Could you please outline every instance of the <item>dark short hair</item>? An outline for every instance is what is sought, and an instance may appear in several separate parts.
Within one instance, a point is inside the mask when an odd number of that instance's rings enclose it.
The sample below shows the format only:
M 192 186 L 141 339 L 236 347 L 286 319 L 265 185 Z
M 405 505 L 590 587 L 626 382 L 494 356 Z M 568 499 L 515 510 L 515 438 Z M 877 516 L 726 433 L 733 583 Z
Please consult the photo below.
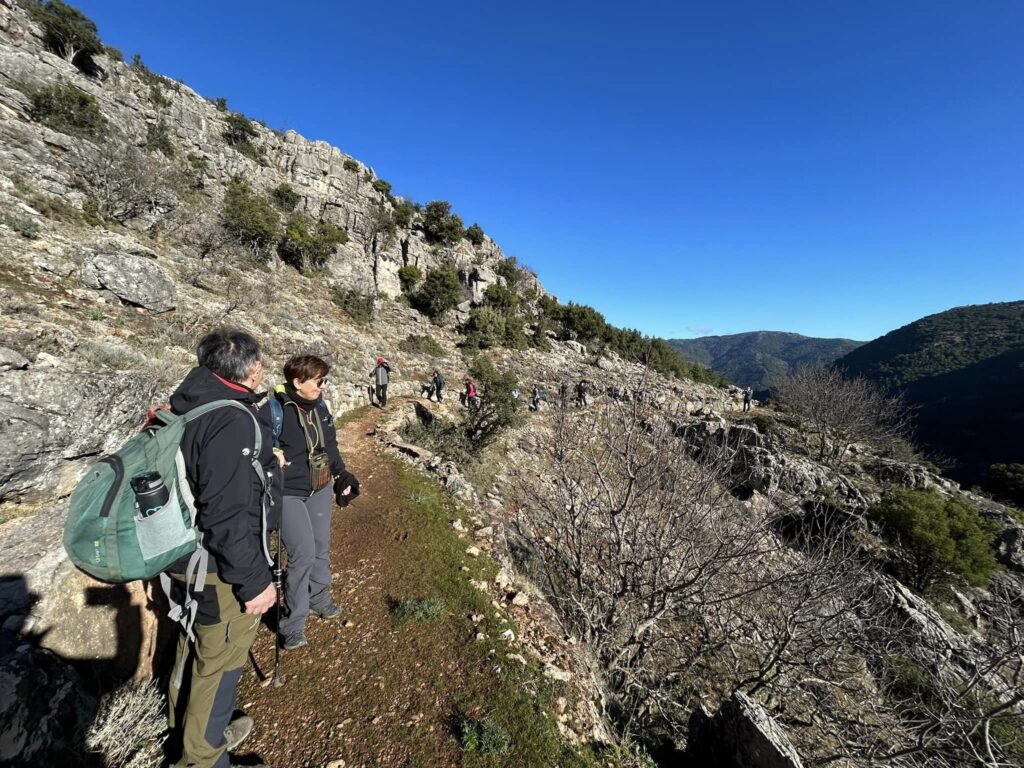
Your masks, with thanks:
M 293 380 L 305 381 L 327 375 L 330 370 L 329 364 L 319 357 L 312 355 L 303 355 L 290 358 L 285 364 L 283 370 L 286 382 L 291 384 Z
M 207 334 L 200 342 L 197 348 L 197 357 L 199 365 L 206 367 L 218 376 L 233 382 L 240 383 L 248 377 L 253 364 L 261 360 L 261 352 L 259 344 L 255 337 L 243 330 L 230 328 L 219 328 Z

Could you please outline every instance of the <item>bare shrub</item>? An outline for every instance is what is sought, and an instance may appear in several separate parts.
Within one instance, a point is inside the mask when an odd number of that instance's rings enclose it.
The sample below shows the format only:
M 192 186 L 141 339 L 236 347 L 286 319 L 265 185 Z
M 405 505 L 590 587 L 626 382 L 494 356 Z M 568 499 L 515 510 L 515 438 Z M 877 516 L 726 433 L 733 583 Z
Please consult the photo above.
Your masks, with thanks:
M 83 160 L 81 166 L 82 177 L 80 183 L 94 201 L 102 218 L 122 224 L 148 214 L 164 215 L 177 207 L 179 199 L 176 189 L 178 178 L 169 164 L 165 160 L 122 141 L 110 140 L 89 152 Z
M 87 737 L 86 745 L 89 751 L 99 755 L 105 768 L 153 768 L 161 763 L 163 734 L 166 726 L 163 697 L 158 690 L 154 681 L 130 683 L 116 690 L 105 699 Z
M 900 442 L 909 431 L 910 411 L 901 397 L 888 394 L 876 384 L 864 378 L 850 378 L 834 367 L 804 368 L 786 377 L 778 386 L 777 393 L 780 400 L 805 420 L 817 442 L 819 460 L 835 465 L 841 461 L 852 444 L 862 442 L 884 449 Z

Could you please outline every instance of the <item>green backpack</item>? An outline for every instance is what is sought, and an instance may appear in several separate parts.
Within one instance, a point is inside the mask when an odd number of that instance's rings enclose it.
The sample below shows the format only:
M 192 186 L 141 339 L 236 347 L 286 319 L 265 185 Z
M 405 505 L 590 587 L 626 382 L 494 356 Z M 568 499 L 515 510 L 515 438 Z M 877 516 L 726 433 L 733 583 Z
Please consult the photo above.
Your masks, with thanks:
M 154 424 L 131 438 L 115 453 L 100 460 L 89 469 L 72 494 L 64 531 L 64 547 L 73 563 L 84 572 L 102 581 L 120 583 L 159 576 L 170 596 L 170 579 L 163 572 L 182 557 L 192 554 L 186 573 L 186 592 L 200 592 L 205 584 L 208 554 L 202 546 L 202 535 L 195 523 L 196 511 L 180 447 L 187 423 L 221 407 L 237 407 L 252 416 L 254 428 L 253 448 L 244 448 L 263 486 L 263 530 L 264 552 L 269 563 L 271 558 L 266 550 L 266 508 L 267 480 L 260 462 L 261 430 L 252 411 L 237 401 L 219 400 L 204 405 L 179 416 L 167 410 L 156 411 Z M 131 482 L 132 477 L 157 471 L 167 490 L 167 503 L 150 510 L 140 510 Z M 192 595 L 187 595 L 185 603 L 179 605 L 172 600 L 171 619 L 180 623 L 191 637 L 196 605 Z

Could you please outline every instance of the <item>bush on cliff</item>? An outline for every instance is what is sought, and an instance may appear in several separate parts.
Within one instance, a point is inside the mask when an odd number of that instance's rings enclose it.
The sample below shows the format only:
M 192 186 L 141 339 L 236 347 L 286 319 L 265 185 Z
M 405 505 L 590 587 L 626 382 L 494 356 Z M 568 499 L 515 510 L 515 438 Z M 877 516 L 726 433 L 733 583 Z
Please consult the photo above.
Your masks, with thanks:
M 58 83 L 41 89 L 32 93 L 29 114 L 32 119 L 58 131 L 83 138 L 100 138 L 107 124 L 93 96 L 67 83 Z
M 79 10 L 59 0 L 46 0 L 41 2 L 30 2 L 25 4 L 31 16 L 44 30 L 44 42 L 50 50 L 84 70 L 90 70 L 92 66 L 91 57 L 104 52 L 104 47 L 99 38 L 96 25 Z
M 452 212 L 450 203 L 446 201 L 430 201 L 426 207 L 423 219 L 423 229 L 429 241 L 449 246 L 455 245 L 463 236 L 465 231 L 461 218 Z
M 225 195 L 221 218 L 225 228 L 238 242 L 252 250 L 254 255 L 265 257 L 269 249 L 276 245 L 281 237 L 280 219 L 274 205 L 266 196 L 255 193 L 246 181 L 234 178 L 228 185 Z
M 289 218 L 284 235 L 279 244 L 278 251 L 283 261 L 304 272 L 323 270 L 338 245 L 348 242 L 348 233 L 330 222 L 324 221 L 315 222 L 303 213 L 295 213 Z
M 944 498 L 933 492 L 904 489 L 896 489 L 886 493 L 882 500 L 870 508 L 870 517 L 880 525 L 886 539 L 899 546 L 906 555 L 905 577 L 916 590 L 924 591 L 952 576 L 961 576 L 974 586 L 985 586 L 997 566 L 992 544 L 999 527 L 981 516 L 976 509 L 956 499 Z
M 458 305 L 463 297 L 457 274 L 453 267 L 442 267 L 429 271 L 421 287 L 411 298 L 415 308 L 432 319 L 437 320 L 442 317 L 444 313 Z

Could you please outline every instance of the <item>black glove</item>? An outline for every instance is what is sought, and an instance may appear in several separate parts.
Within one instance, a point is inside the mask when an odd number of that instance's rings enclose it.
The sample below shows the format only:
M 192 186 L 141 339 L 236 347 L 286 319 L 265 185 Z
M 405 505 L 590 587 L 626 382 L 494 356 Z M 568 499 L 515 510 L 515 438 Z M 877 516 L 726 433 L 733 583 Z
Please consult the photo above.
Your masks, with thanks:
M 345 470 L 335 479 L 333 487 L 336 504 L 341 507 L 346 507 L 360 492 L 360 484 L 358 479 L 350 472 Z M 348 494 L 342 495 L 347 487 L 351 489 Z

